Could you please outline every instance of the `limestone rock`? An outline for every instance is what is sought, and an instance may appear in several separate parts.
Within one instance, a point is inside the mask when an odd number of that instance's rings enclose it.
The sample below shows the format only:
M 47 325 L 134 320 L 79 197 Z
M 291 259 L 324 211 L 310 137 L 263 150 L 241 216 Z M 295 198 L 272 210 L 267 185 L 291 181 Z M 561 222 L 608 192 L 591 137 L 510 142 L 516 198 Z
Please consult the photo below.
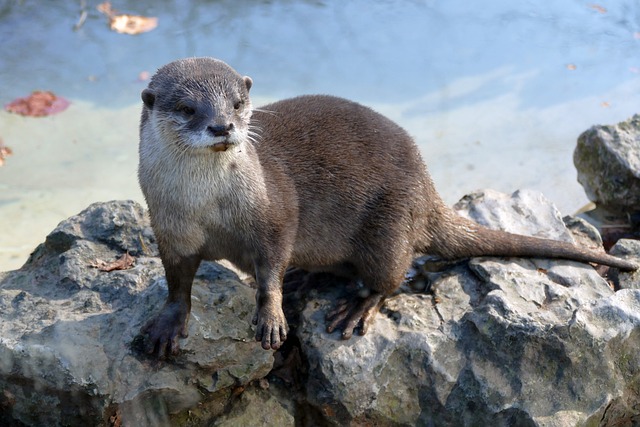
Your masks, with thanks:
M 215 420 L 213 426 L 221 427 L 264 426 L 293 427 L 296 426 L 292 405 L 283 405 L 272 393 L 254 387 L 244 391 L 229 413 Z
M 460 215 L 487 227 L 519 234 L 525 234 L 543 238 L 573 242 L 571 234 L 564 225 L 561 214 L 553 204 L 540 193 L 532 190 L 518 190 L 511 195 L 488 189 L 468 194 L 452 207 Z
M 218 393 L 224 401 L 229 396 L 221 391 L 264 377 L 273 365 L 273 354 L 261 350 L 259 344 L 254 342 L 250 323 L 255 303 L 255 291 L 238 280 L 234 273 L 213 263 L 203 263 L 194 282 L 189 337 L 183 340 L 181 354 L 166 362 L 159 362 L 141 355 L 132 344 L 141 327 L 163 304 L 167 291 L 164 275 L 148 220 L 140 206 L 133 202 L 110 202 L 92 205 L 80 214 L 62 222 L 37 249 L 21 269 L 0 274 L 0 391 L 0 424 L 49 425 L 169 425 L 170 416 Z M 97 259 L 112 261 L 127 252 L 136 258 L 132 269 L 105 272 L 93 267 Z
M 215 263 L 203 263 L 194 282 L 189 338 L 182 340 L 182 354 L 161 363 L 136 351 L 136 336 L 140 328 L 163 303 L 167 292 L 155 241 L 143 209 L 132 201 L 94 204 L 81 213 L 59 224 L 21 269 L 0 274 L 0 425 L 196 426 L 201 425 L 370 425 L 505 426 L 632 425 L 640 423 L 640 273 L 619 273 L 614 281 L 622 288 L 618 292 L 589 265 L 564 260 L 476 258 L 435 273 L 424 273 L 430 283 L 427 293 L 400 292 L 387 301 L 368 334 L 345 341 L 326 333 L 325 313 L 334 307 L 337 299 L 349 294 L 348 285 L 329 275 L 322 276 L 323 286 L 315 286 L 302 271 L 291 271 L 287 277 L 302 286 L 287 288 L 285 312 L 293 329 L 284 347 L 275 355 L 254 342 L 251 321 L 256 293 L 230 269 Z M 596 249 L 601 243 L 597 231 L 583 220 L 564 217 L 540 194 L 523 190 L 510 196 L 486 190 L 465 197 L 456 207 L 458 212 L 490 227 L 569 241 Z M 104 272 L 94 267 L 99 259 L 110 262 L 127 252 L 136 259 L 133 268 Z M 636 241 L 620 241 L 612 251 L 620 256 L 638 260 L 640 249 Z
M 594 126 L 579 136 L 576 148 L 574 152 L 574 163 L 578 172 L 578 181 L 582 184 L 589 199 L 597 204 L 616 210 L 624 212 L 640 210 L 640 115 L 636 114 L 631 118 L 616 125 Z
M 638 256 L 640 253 L 640 241 L 624 239 L 618 241 L 615 246 L 611 249 L 611 254 L 621 257 L 625 257 Z M 619 278 L 619 286 L 623 289 L 640 289 L 640 270 L 637 271 L 621 274 Z
M 591 266 L 568 261 L 478 258 L 439 274 L 431 274 L 433 295 L 402 293 L 388 300 L 367 335 L 341 341 L 336 333 L 330 335 L 325 332 L 325 313 L 331 309 L 340 291 L 312 292 L 301 317 L 298 335 L 308 362 L 307 398 L 334 424 L 415 425 L 458 426 L 462 425 L 535 426 L 580 425 L 606 419 L 612 423 L 620 421 L 639 405 L 640 365 L 636 349 L 640 343 L 640 290 L 626 289 L 615 293 L 609 285 Z M 469 196 L 457 208 L 477 219 L 477 212 L 493 212 L 481 222 L 493 227 L 517 224 L 511 231 L 572 240 L 571 235 L 553 206 L 535 193 L 519 192 L 510 198 L 486 191 Z M 586 227 L 585 235 L 594 231 Z

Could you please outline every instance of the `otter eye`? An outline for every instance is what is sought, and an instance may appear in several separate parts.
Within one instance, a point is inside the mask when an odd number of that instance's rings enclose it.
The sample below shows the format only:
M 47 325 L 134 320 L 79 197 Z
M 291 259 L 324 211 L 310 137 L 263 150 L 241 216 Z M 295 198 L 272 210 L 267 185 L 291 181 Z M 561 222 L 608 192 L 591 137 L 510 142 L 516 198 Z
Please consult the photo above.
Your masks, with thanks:
M 242 101 L 237 101 L 234 105 L 234 109 L 237 110 L 239 110 L 244 104 L 244 102 Z
M 178 105 L 176 108 L 176 110 L 188 116 L 191 116 L 195 114 L 195 110 L 194 108 L 187 105 Z

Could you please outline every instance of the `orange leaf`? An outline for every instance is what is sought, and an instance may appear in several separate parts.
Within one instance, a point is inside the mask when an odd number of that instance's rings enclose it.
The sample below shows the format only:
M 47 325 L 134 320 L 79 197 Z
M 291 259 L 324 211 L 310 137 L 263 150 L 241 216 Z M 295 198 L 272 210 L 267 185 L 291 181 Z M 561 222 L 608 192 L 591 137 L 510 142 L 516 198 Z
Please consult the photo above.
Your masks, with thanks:
M 157 27 L 158 19 L 154 17 L 147 17 L 131 15 L 125 15 L 116 15 L 111 17 L 110 22 L 110 28 L 119 33 L 134 35 L 153 30 Z
M 34 91 L 30 96 L 23 98 L 19 98 L 6 105 L 5 109 L 10 112 L 26 116 L 35 117 L 41 117 L 57 113 L 65 110 L 70 104 L 70 102 L 64 98 L 57 96 L 52 91 Z
M 118 14 L 116 10 L 111 7 L 111 3 L 109 1 L 105 1 L 97 6 L 98 11 L 106 15 L 109 19 L 110 29 L 119 33 L 134 35 L 150 31 L 157 27 L 158 19 L 155 17 L 146 17 L 134 15 L 122 14 Z
M 13 154 L 11 149 L 9 147 L 5 146 L 1 138 L 0 139 L 0 166 L 4 165 L 5 158 L 12 154 Z

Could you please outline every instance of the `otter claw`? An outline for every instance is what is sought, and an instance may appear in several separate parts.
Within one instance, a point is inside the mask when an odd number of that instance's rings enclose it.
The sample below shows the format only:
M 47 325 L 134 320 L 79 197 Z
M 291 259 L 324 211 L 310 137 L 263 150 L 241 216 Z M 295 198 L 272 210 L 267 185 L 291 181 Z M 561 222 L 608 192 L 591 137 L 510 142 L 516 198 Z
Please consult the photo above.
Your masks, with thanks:
M 271 349 L 276 350 L 281 347 L 281 346 L 286 339 L 286 333 L 280 328 L 275 328 L 262 333 L 256 333 L 256 341 L 260 341 L 263 349 L 267 350 Z
M 267 350 L 271 349 L 276 350 L 281 347 L 287 337 L 288 326 L 284 315 L 280 309 L 280 313 L 275 314 L 270 314 L 258 315 L 254 324 L 257 323 L 255 339 L 261 343 L 263 349 Z

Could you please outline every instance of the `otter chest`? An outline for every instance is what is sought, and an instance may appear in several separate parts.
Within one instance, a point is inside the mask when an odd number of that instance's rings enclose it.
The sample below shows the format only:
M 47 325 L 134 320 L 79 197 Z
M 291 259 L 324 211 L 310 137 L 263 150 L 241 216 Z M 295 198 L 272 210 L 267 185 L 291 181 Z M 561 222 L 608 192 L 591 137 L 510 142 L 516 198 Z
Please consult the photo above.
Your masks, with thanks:
M 160 200 L 163 205 L 154 206 L 156 210 L 178 222 L 187 222 L 194 226 L 222 229 L 236 229 L 250 223 L 254 208 L 260 205 L 260 185 L 255 183 L 251 176 L 244 173 L 237 167 L 221 167 L 217 165 L 199 163 L 196 168 L 193 164 L 176 164 L 173 169 L 165 171 L 159 178 L 163 182 L 155 187 L 164 194 L 157 194 L 153 199 Z

